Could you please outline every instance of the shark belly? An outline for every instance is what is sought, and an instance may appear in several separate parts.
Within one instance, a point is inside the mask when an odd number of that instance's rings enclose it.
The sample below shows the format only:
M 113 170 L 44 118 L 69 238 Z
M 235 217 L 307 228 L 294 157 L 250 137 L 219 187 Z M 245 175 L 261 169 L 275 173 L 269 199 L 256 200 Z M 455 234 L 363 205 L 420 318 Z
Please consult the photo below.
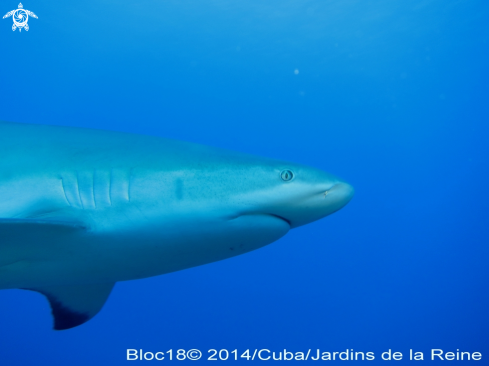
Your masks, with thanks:
M 13 259 L 0 265 L 0 288 L 30 288 L 79 284 L 105 283 L 137 279 L 159 275 L 192 267 L 228 258 L 254 250 L 271 243 L 286 234 L 289 229 L 288 223 L 272 215 L 255 214 L 207 220 L 201 215 L 162 220 L 159 230 L 144 230 L 143 226 L 134 230 L 134 221 L 130 228 L 122 223 L 118 225 L 120 229 L 115 232 L 89 232 L 75 236 L 56 235 L 48 241 L 40 238 L 31 242 L 23 253 L 12 258 L 8 250 L 18 253 L 15 249 L 4 246 L 0 257 Z

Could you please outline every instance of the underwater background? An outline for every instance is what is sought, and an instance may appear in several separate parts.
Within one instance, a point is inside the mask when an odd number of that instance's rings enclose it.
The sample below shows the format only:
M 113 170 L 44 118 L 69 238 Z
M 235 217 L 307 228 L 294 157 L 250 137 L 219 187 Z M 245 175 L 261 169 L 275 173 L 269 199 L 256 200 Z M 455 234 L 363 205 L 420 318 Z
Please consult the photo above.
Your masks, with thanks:
M 160 351 L 197 348 L 207 354 L 207 349 L 292 351 L 375 352 L 376 360 L 353 363 L 382 364 L 379 354 L 390 349 L 405 354 L 396 364 L 443 363 L 429 360 L 430 350 L 481 352 L 483 365 L 489 358 L 489 145 L 489 2 L 482 0 L 229 0 L 102 0 L 68 1 L 26 0 L 23 7 L 35 13 L 39 19 L 29 18 L 29 31 L 11 31 L 12 18 L 0 20 L 0 121 L 96 128 L 168 137 L 310 165 L 339 176 L 354 186 L 357 194 L 344 209 L 320 221 L 292 230 L 283 238 L 265 248 L 227 260 L 148 279 L 118 283 L 102 311 L 89 323 L 68 331 L 53 331 L 49 304 L 41 294 L 19 290 L 0 290 L 0 365 L 126 365 L 126 348 Z M 426 353 L 424 362 L 406 361 L 410 349 Z M 2 15 L 18 7 L 17 1 L 0 0 Z

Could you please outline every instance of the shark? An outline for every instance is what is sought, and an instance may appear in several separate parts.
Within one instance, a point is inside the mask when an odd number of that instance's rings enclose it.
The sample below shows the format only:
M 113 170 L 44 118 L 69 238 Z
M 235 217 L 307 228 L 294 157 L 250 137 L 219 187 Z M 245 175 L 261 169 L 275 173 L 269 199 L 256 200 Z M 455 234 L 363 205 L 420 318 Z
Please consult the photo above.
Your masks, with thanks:
M 55 331 L 69 329 L 87 322 L 101 310 L 116 282 L 147 278 L 210 263 L 243 254 L 265 246 L 284 236 L 290 230 L 317 220 L 336 212 L 350 201 L 354 193 L 352 186 L 333 175 L 312 167 L 203 145 L 158 137 L 119 132 L 70 127 L 0 122 L 0 289 L 25 289 L 43 294 L 50 303 Z

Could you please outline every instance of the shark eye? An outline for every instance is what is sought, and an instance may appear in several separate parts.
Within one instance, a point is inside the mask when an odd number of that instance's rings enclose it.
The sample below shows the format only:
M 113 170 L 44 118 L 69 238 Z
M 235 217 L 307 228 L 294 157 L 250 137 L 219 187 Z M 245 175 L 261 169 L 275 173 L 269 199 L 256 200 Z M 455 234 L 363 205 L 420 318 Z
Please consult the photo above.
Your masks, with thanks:
M 281 176 L 282 180 L 287 181 L 289 181 L 293 179 L 294 175 L 292 171 L 288 170 L 285 170 L 281 172 Z

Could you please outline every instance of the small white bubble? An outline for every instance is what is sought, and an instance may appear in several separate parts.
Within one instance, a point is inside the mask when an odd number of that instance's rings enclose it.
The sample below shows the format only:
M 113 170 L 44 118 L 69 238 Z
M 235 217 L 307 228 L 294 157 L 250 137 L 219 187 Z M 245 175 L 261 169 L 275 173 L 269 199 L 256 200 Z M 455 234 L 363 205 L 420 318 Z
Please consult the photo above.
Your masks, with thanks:
M 295 75 L 298 75 L 299 74 L 299 70 L 297 69 L 295 69 L 294 72 Z

